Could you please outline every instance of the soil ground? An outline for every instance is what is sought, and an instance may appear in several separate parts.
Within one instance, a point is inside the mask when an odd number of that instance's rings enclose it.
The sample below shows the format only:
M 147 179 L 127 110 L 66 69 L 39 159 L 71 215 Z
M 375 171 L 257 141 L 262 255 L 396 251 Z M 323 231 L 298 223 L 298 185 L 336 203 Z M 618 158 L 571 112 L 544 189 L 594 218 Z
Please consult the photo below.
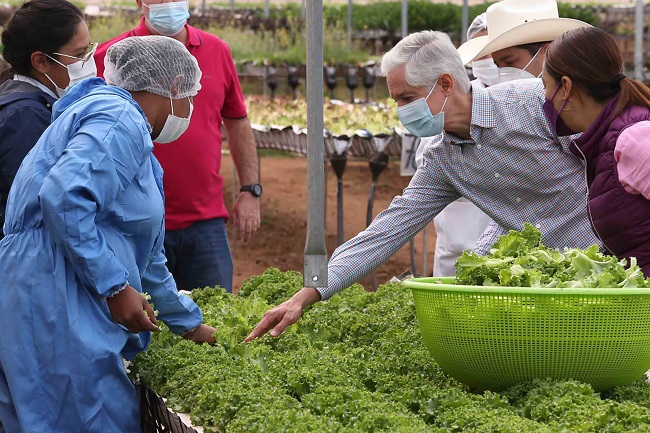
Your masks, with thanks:
M 247 245 L 236 243 L 236 233 L 229 225 L 229 234 L 234 262 L 234 285 L 235 291 L 247 277 L 260 274 L 269 267 L 276 267 L 283 271 L 290 270 L 302 271 L 307 219 L 306 200 L 307 159 L 302 156 L 292 157 L 281 154 L 277 156 L 261 156 L 261 182 L 264 188 L 264 195 L 261 202 L 262 225 Z M 365 228 L 368 195 L 371 183 L 371 175 L 367 160 L 348 161 L 343 177 L 344 191 L 344 226 L 345 240 L 350 239 Z M 393 161 L 379 177 L 376 188 L 373 216 L 387 208 L 394 196 L 399 195 L 411 179 L 400 175 L 399 161 Z M 326 216 L 326 239 L 329 257 L 337 246 L 336 207 L 336 176 L 328 166 Z M 381 284 L 411 268 L 410 250 L 408 242 L 402 249 L 376 270 L 377 282 Z M 222 169 L 225 182 L 224 197 L 229 210 L 232 205 L 233 177 L 233 163 L 229 155 L 224 155 Z M 427 229 L 427 271 L 431 274 L 436 237 L 434 227 L 431 223 Z M 415 239 L 417 272 L 422 275 L 424 238 L 421 232 Z M 367 288 L 371 289 L 370 277 L 366 277 L 361 283 Z

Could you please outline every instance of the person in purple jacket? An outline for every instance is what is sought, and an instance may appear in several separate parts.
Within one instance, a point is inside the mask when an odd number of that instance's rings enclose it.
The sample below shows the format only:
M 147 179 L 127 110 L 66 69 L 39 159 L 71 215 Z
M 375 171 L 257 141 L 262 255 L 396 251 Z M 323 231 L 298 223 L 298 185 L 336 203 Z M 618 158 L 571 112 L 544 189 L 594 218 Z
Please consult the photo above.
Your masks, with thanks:
M 650 275 L 650 89 L 641 82 L 625 77 L 622 55 L 614 39 L 603 30 L 592 27 L 583 27 L 565 33 L 550 44 L 546 53 L 542 78 L 546 89 L 544 111 L 559 137 L 583 132 L 570 149 L 585 160 L 585 174 L 588 186 L 587 197 L 592 228 L 608 250 L 619 258 L 636 258 L 646 277 Z

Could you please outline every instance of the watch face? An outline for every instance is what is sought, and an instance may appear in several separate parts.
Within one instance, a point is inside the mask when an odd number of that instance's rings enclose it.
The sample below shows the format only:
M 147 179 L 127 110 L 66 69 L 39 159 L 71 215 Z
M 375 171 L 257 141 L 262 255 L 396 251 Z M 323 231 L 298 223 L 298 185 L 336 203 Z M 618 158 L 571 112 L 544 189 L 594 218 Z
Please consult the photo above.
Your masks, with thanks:
M 259 184 L 250 184 L 252 185 L 247 185 L 243 186 L 240 188 L 240 192 L 249 192 L 255 197 L 261 197 L 263 191 L 261 185 Z
M 260 197 L 262 194 L 262 189 L 261 185 L 257 184 L 255 184 L 252 186 L 252 190 L 253 194 L 257 197 Z

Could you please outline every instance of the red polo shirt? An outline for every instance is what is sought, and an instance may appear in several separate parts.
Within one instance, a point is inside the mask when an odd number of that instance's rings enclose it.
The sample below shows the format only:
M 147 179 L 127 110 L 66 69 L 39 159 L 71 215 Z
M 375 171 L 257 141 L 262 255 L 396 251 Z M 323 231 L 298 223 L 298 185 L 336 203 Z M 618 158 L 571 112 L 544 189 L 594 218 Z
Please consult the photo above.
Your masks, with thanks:
M 163 181 L 165 194 L 166 226 L 167 230 L 176 230 L 184 228 L 195 222 L 215 218 L 229 218 L 223 196 L 223 177 L 219 174 L 221 165 L 222 118 L 236 119 L 246 117 L 247 113 L 237 74 L 228 45 L 215 36 L 186 25 L 188 36 L 187 48 L 191 54 L 195 56 L 202 71 L 201 88 L 194 100 L 194 109 L 189 128 L 177 141 L 167 144 L 155 144 L 154 153 L 164 169 Z M 99 76 L 104 76 L 104 57 L 109 46 L 127 37 L 151 35 L 144 22 L 144 17 L 138 27 L 100 45 L 97 50 L 95 56 Z

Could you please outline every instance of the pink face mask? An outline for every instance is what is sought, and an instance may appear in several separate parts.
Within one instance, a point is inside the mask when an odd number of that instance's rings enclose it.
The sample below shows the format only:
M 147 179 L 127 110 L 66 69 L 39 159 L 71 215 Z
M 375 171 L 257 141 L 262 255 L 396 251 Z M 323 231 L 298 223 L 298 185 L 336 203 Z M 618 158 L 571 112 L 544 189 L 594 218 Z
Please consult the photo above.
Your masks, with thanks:
M 564 109 L 568 102 L 568 99 L 564 101 L 558 112 L 556 112 L 553 104 L 553 100 L 558 92 L 561 85 L 561 81 L 550 99 L 547 97 L 543 105 L 543 110 L 550 123 L 553 130 L 557 136 L 565 136 L 572 135 L 577 133 L 568 127 L 559 115 L 560 112 Z

